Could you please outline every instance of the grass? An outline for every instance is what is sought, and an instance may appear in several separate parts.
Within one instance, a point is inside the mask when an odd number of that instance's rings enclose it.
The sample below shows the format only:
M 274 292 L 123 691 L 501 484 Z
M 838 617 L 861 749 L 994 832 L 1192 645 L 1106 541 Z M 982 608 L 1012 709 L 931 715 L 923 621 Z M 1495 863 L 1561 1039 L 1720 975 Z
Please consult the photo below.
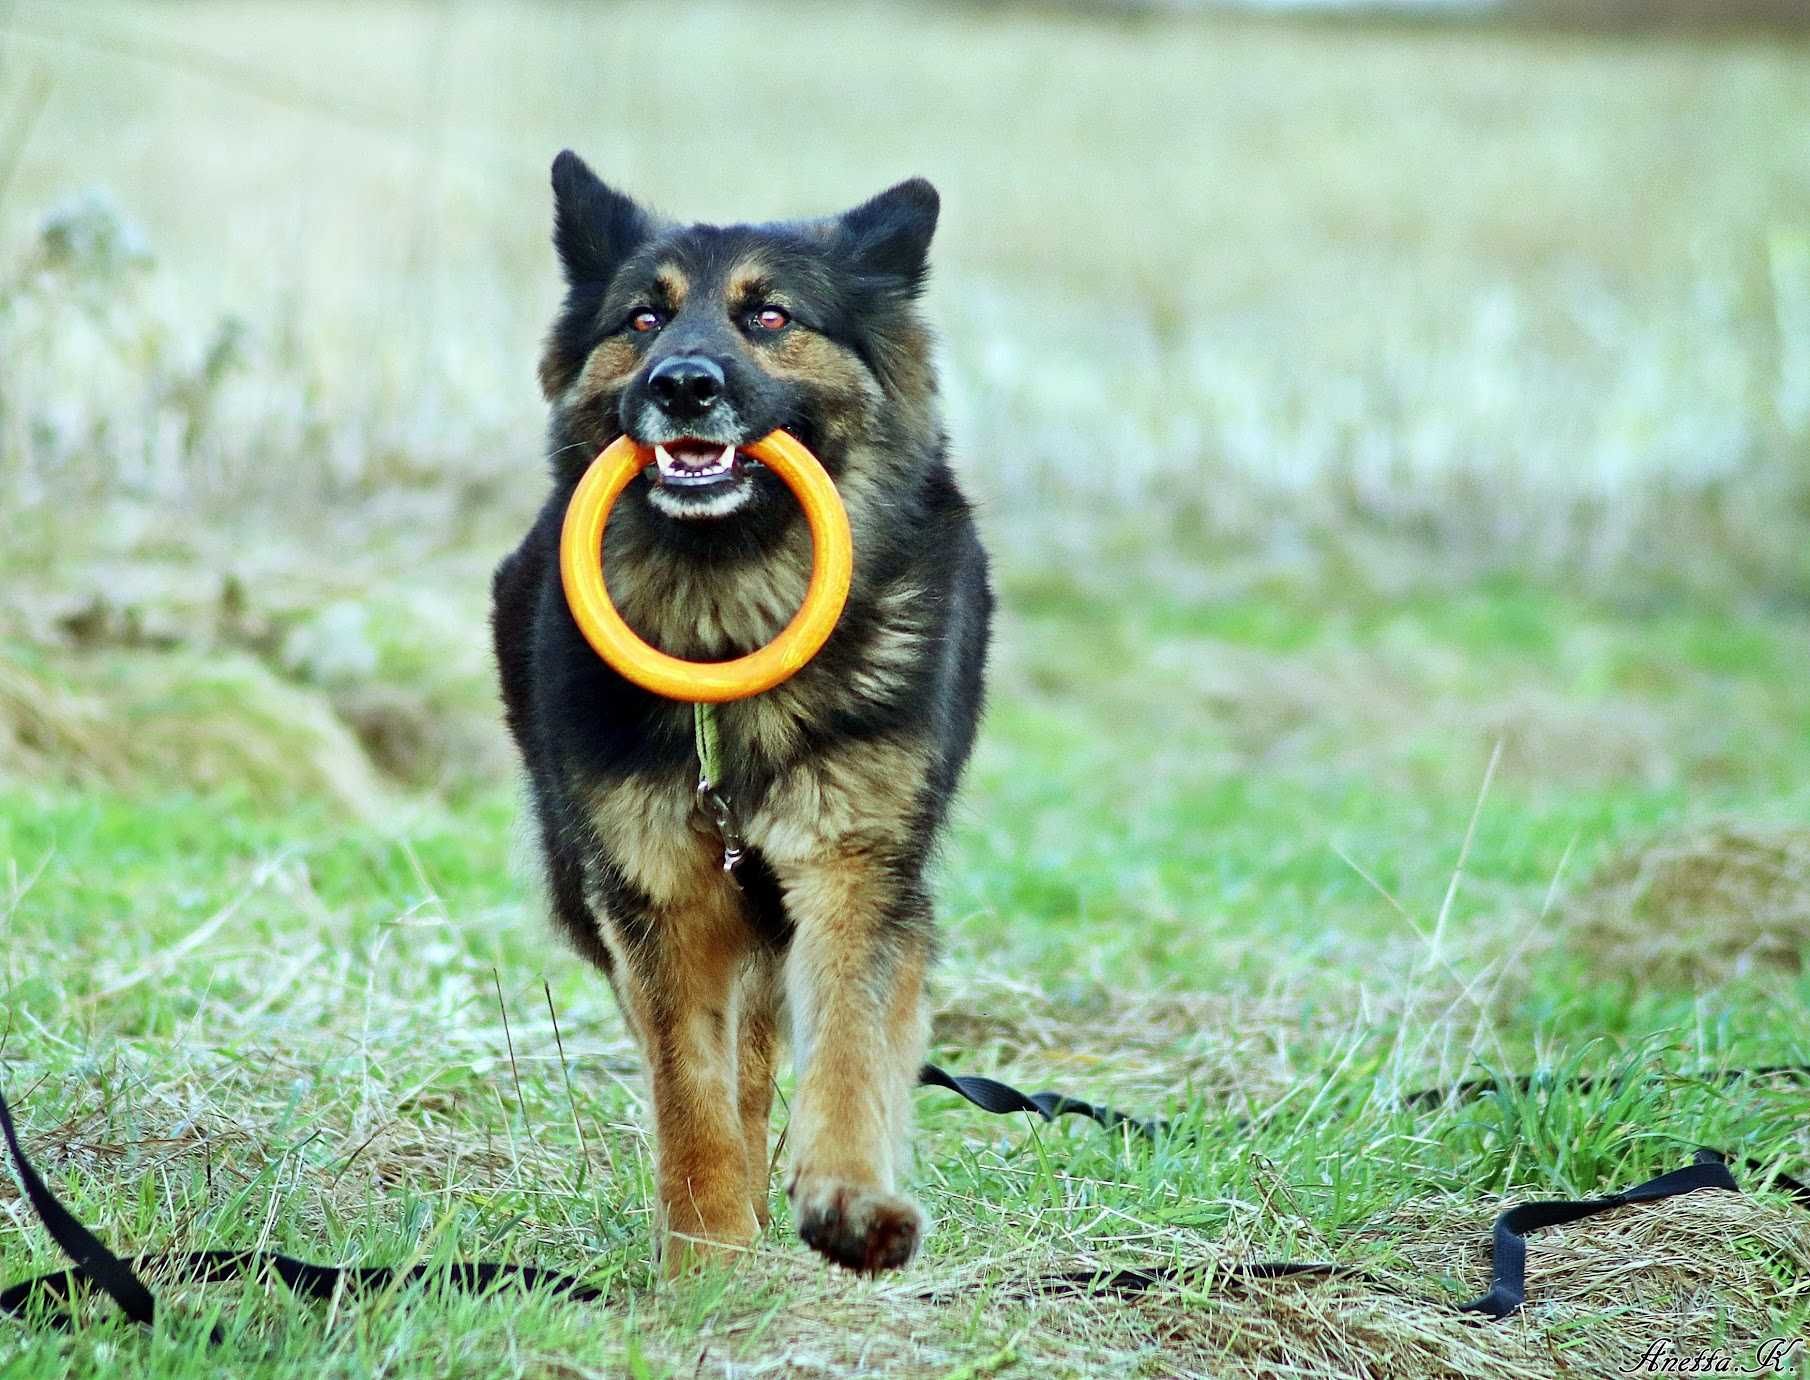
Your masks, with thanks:
M 0 1072 L 34 1156 L 74 1210 L 121 1250 L 263 1245 L 326 1261 L 507 1257 L 578 1271 L 608 1291 L 603 1307 L 416 1288 L 318 1306 L 258 1288 L 181 1289 L 149 1335 L 89 1307 L 72 1335 L 0 1329 L 4 1375 L 538 1376 L 726 1374 L 1536 1376 L 1625 1372 L 1653 1339 L 1732 1351 L 1810 1330 L 1810 1218 L 1772 1191 L 1623 1212 L 1537 1237 L 1527 1315 L 1482 1329 L 1443 1310 L 1485 1288 L 1487 1225 L 1506 1202 L 1631 1185 L 1712 1144 L 1799 1175 L 1810 1163 L 1804 1087 L 1723 1071 L 1810 1060 L 1809 437 L 1797 362 L 1810 357 L 1810 175 L 1788 133 L 1810 115 L 1800 49 L 1743 37 L 1654 41 L 937 7 L 458 8 L 273 6 L 14 6 L 0 23 Z M 944 332 L 952 429 L 1001 571 L 994 702 L 939 872 L 947 948 L 935 995 L 939 1062 L 1174 1118 L 1184 1134 L 1147 1146 L 1081 1124 L 1027 1125 L 921 1092 L 918 1188 L 939 1224 L 909 1273 L 865 1282 L 820 1267 L 780 1221 L 740 1268 L 670 1287 L 650 1277 L 646 1093 L 606 987 L 555 943 L 518 865 L 516 793 L 480 629 L 486 575 L 538 496 L 533 346 L 552 297 L 542 170 L 563 142 L 659 204 L 697 215 L 819 210 L 921 169 L 946 193 L 932 310 Z M 1138 1299 L 1048 1294 L 1051 1272 L 1159 1262 L 1201 1271 Z M 1212 1267 L 1267 1257 L 1338 1258 L 1378 1280 L 1239 1287 Z M 9 1183 L 0 1184 L 0 1283 L 59 1263 Z M 647 93 L 680 49 L 698 90 L 738 93 L 735 118 Z M 1499 1076 L 1495 1095 L 1426 1106 L 1417 1089 Z
M 1147 605 L 1102 629 L 1075 618 L 1045 589 L 1002 652 L 1000 695 L 942 871 L 949 948 L 937 1001 L 936 1054 L 945 1063 L 1178 1117 L 1194 1135 L 1149 1148 L 1085 1127 L 995 1122 L 939 1093 L 921 1093 L 921 1186 L 939 1225 L 923 1262 L 898 1281 L 865 1284 L 826 1272 L 777 1227 L 743 1270 L 691 1285 L 656 1289 L 647 1271 L 648 1144 L 633 1056 L 603 985 L 556 948 L 508 862 L 514 800 L 501 786 L 404 803 L 379 824 L 314 801 L 278 807 L 249 794 L 15 784 L 0 800 L 0 854 L 12 867 L 5 910 L 8 1081 L 36 1152 L 77 1213 L 134 1250 L 264 1244 L 315 1259 L 388 1261 L 500 1255 L 576 1269 L 610 1286 L 607 1308 L 414 1292 L 328 1308 L 236 1290 L 192 1291 L 150 1341 L 94 1309 L 75 1338 L 11 1337 L 15 1374 L 58 1374 L 115 1359 L 154 1375 L 212 1363 L 250 1374 L 577 1373 L 824 1370 L 1215 1373 L 1220 1365 L 1359 1373 L 1381 1355 L 1465 1374 L 1622 1366 L 1653 1336 L 1738 1345 L 1810 1326 L 1810 1221 L 1777 1197 L 1628 1216 L 1540 1238 L 1532 1317 L 1483 1335 L 1435 1309 L 1483 1290 L 1485 1226 L 1506 1198 L 1600 1192 L 1682 1164 L 1696 1143 L 1719 1145 L 1790 1170 L 1809 1157 L 1801 1086 L 1713 1080 L 1726 1067 L 1810 1060 L 1806 928 L 1781 932 L 1785 953 L 1746 971 L 1592 970 L 1570 899 L 1663 824 L 1805 817 L 1802 689 L 1788 667 L 1806 627 L 1782 618 L 1721 627 L 1710 641 L 1772 650 L 1725 666 L 1716 647 L 1657 687 L 1638 668 L 1681 639 L 1672 619 L 1608 619 L 1566 600 L 1549 639 L 1532 635 L 1550 601 L 1497 585 L 1397 609 L 1351 607 L 1299 632 L 1287 597 L 1255 602 L 1230 636 L 1149 630 L 1182 615 Z M 1246 1258 L 1332 1256 L 1383 1277 L 1417 1304 L 1350 1285 L 1278 1286 L 1256 1297 L 1210 1282 L 1122 1302 L 1039 1297 L 1038 1275 L 1100 1265 Z M 1599 724 L 1591 700 L 1668 726 L 1636 779 L 1608 752 L 1594 781 L 1559 784 L 1507 727 L 1482 804 L 1493 702 L 1534 703 Z M 1278 716 L 1263 695 L 1336 667 L 1349 685 L 1387 658 L 1405 711 L 1379 728 Z M 1464 1076 L 1580 1070 L 1640 1074 L 1620 1088 L 1504 1094 L 1428 1111 L 1407 1094 Z M 1039 650 L 1107 635 L 1145 644 L 1148 657 L 1050 682 Z M 1695 757 L 1734 698 L 1766 753 Z M 56 1263 L 22 1218 L 7 1229 L 10 1274 Z M 1203 714 L 1188 674 L 1221 667 L 1227 699 Z M 1454 900 L 1445 902 L 1473 810 L 1478 816 Z M 229 1341 L 205 1360 L 215 1309 Z M 1135 698 L 1148 733 L 1123 728 Z M 1562 748 L 1571 725 L 1537 722 Z

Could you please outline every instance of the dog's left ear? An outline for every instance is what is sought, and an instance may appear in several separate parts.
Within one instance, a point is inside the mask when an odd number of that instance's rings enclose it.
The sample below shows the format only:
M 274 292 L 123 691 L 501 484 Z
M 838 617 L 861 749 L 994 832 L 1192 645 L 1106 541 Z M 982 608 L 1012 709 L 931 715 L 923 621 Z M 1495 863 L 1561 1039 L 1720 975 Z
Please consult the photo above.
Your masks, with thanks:
M 939 194 L 930 182 L 920 177 L 903 181 L 842 215 L 838 224 L 838 239 L 851 259 L 862 271 L 901 280 L 908 291 L 917 292 L 927 272 L 927 253 L 936 227 L 940 206 Z

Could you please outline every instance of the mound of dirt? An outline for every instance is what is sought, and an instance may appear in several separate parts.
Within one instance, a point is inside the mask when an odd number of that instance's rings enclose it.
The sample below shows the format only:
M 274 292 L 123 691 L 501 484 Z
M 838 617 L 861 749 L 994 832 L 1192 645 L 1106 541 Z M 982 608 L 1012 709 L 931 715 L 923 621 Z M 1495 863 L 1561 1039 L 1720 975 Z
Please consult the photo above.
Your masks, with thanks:
M 0 655 L 0 778 L 71 780 L 127 788 L 151 782 L 201 789 L 240 785 L 259 798 L 284 802 L 306 799 L 329 799 L 363 820 L 383 818 L 394 807 L 391 792 L 350 729 L 318 694 L 280 679 L 258 660 L 242 653 L 170 652 L 156 655 L 109 650 L 86 657 L 51 658 Z
M 1602 975 L 1676 986 L 1703 986 L 1764 969 L 1798 973 L 1810 954 L 1810 826 L 1755 826 L 1726 821 L 1671 833 L 1629 848 L 1607 861 L 1568 902 L 1561 917 L 1563 945 Z

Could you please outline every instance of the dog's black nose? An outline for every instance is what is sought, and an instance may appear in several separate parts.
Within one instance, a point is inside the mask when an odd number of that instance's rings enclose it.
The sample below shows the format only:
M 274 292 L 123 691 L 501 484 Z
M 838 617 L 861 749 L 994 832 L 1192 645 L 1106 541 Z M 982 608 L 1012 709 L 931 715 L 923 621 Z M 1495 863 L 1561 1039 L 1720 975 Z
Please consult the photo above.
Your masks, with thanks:
M 720 366 L 707 357 L 698 355 L 677 355 L 659 363 L 648 377 L 648 388 L 658 405 L 674 420 L 693 420 L 708 412 L 725 390 L 725 376 Z

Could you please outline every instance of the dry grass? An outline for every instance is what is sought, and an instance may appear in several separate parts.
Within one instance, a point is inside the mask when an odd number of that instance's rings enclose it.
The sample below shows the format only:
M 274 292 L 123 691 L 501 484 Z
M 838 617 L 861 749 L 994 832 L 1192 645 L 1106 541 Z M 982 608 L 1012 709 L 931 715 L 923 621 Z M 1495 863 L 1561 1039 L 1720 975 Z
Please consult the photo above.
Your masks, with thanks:
M 1600 978 L 1648 984 L 1708 988 L 1734 977 L 1767 971 L 1800 972 L 1810 954 L 1810 830 L 1800 826 L 1767 826 L 1739 821 L 1721 821 L 1678 831 L 1631 846 L 1606 862 L 1568 902 L 1561 917 L 1562 944 Z
M 326 801 L 360 819 L 377 820 L 391 807 L 390 793 L 378 769 L 347 726 L 318 696 L 275 677 L 257 661 L 243 655 L 187 656 L 116 655 L 62 664 L 55 675 L 40 672 L 0 651 L 0 770 L 17 779 L 59 779 L 122 788 L 153 780 L 203 790 L 240 789 L 272 802 Z
M 1440 1192 L 1424 1170 L 1390 1203 L 1342 1229 L 1322 1230 L 1319 1190 L 1292 1184 L 1259 1154 L 1251 1165 L 1254 1193 L 1222 1202 L 1170 1184 L 1142 1150 L 1102 1154 L 1092 1131 L 1049 1139 L 1050 1170 L 1011 1151 L 1029 1128 L 942 1111 L 931 1119 L 925 1199 L 941 1223 L 927 1260 L 911 1273 L 870 1283 L 827 1268 L 776 1231 L 729 1272 L 682 1288 L 654 1285 L 638 1267 L 614 1278 L 608 1303 L 566 1319 L 576 1329 L 631 1319 L 633 1353 L 654 1373 L 706 1376 L 883 1374 L 910 1377 L 1127 1374 L 1214 1377 L 1530 1377 L 1622 1373 L 1652 1341 L 1746 1356 L 1769 1332 L 1751 1320 L 1810 1301 L 1810 1216 L 1777 1198 L 1702 1194 L 1538 1234 L 1529 1250 L 1532 1307 L 1505 1324 L 1455 1314 L 1451 1306 L 1483 1289 L 1489 1221 L 1507 1203 L 1553 1192 L 1538 1176 L 1494 1194 Z M 394 991 L 365 1013 L 363 1079 L 357 1098 L 280 1107 L 283 1088 L 314 1087 L 308 1070 L 346 1056 L 342 1038 L 257 1043 L 319 989 L 314 978 L 263 1012 L 209 1015 L 214 1040 L 153 1081 L 123 1077 L 119 1098 L 34 1127 L 31 1145 L 58 1183 L 152 1175 L 187 1209 L 136 1242 L 147 1249 L 211 1243 L 220 1225 L 197 1226 L 209 1203 L 245 1197 L 276 1245 L 301 1241 L 305 1252 L 391 1194 L 516 1203 L 540 1264 L 595 1260 L 597 1224 L 584 1209 L 590 1181 L 608 1185 L 610 1232 L 644 1237 L 647 1150 L 641 1113 L 600 1112 L 596 1084 L 632 1073 L 633 1057 L 612 1013 L 588 1006 L 563 1018 L 570 1055 L 583 1072 L 570 1120 L 551 1093 L 557 1077 L 546 1010 L 512 1000 L 511 1035 L 522 1069 L 511 1073 L 497 1008 L 467 1010 L 446 1025 L 448 973 L 480 989 L 490 974 L 432 945 L 423 977 L 440 1001 Z M 1202 1088 L 1198 1047 L 1254 1049 L 1262 1040 L 1255 1007 L 1137 997 L 1070 1005 L 997 979 L 972 979 L 938 1021 L 969 1067 L 1039 1063 L 1069 1086 Z M 1075 1291 L 1054 1276 L 1130 1266 L 1184 1267 L 1183 1278 L 1132 1296 Z M 1281 1257 L 1331 1259 L 1362 1268 L 1366 1280 L 1239 1281 L 1240 1262 Z M 587 1351 L 526 1339 L 511 1364 L 535 1375 L 604 1375 Z M 494 1088 L 421 1072 L 403 1053 L 423 1018 L 450 1037 L 435 1059 L 484 1071 Z M 286 861 L 249 880 L 255 890 L 310 905 L 307 873 Z M 1449 1122 L 1424 1120 L 1412 1140 L 1372 1146 L 1372 1155 L 1397 1156 L 1452 1134 Z M 951 1168 L 965 1158 L 1000 1176 L 981 1197 Z M 227 991 L 261 959 L 226 952 L 217 966 Z M 147 976 L 126 962 L 93 974 L 104 990 Z M 171 1302 L 192 1314 L 217 1294 L 176 1288 Z M 292 1336 L 321 1324 L 306 1318 L 263 1323 Z M 358 991 L 359 967 L 336 960 L 337 980 Z M 280 1224 L 263 1196 L 274 1180 L 283 1184 Z M 1083 1042 L 1100 1055 L 1094 1069 L 1066 1055 Z M 525 1090 L 534 1111 L 518 1123 L 512 1103 Z M 206 1173 L 207 1194 L 181 1188 Z M 1237 1153 L 1229 1136 L 1211 1154 Z

